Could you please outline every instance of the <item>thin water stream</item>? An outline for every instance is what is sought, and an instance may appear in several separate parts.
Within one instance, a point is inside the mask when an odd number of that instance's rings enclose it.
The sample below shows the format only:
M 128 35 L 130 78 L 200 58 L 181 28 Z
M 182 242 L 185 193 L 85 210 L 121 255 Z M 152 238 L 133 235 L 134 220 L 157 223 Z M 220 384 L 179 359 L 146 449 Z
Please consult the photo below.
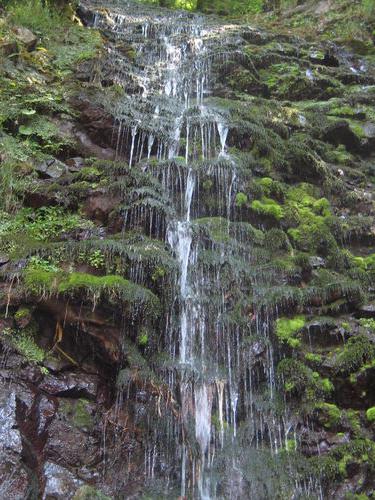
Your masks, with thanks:
M 157 475 L 164 480 L 164 485 L 175 485 L 182 498 L 269 498 L 271 470 L 264 470 L 265 459 L 277 455 L 284 445 L 287 420 L 274 415 L 275 387 L 274 353 L 269 334 L 270 319 L 266 310 L 256 310 L 238 315 L 244 299 L 257 284 L 257 277 L 251 272 L 252 250 L 246 227 L 232 220 L 237 185 L 242 179 L 235 157 L 228 152 L 227 142 L 231 126 L 228 111 L 211 102 L 214 81 L 218 78 L 217 69 L 228 53 L 242 50 L 238 27 L 225 26 L 200 16 L 177 11 L 153 10 L 149 7 L 123 2 L 113 2 L 104 13 L 99 8 L 102 2 L 92 1 L 90 5 L 98 8 L 93 26 L 111 31 L 117 40 L 116 46 L 131 46 L 135 53 L 133 60 L 123 56 L 120 50 L 112 49 L 111 56 L 115 80 L 122 85 L 131 80 L 136 88 L 133 94 L 126 93 L 115 111 L 117 157 L 131 166 L 141 163 L 143 170 L 159 180 L 174 207 L 166 221 L 165 240 L 177 261 L 179 270 L 173 299 L 165 312 L 164 346 L 173 361 L 171 368 L 163 371 L 164 378 L 179 405 L 181 419 L 164 415 L 152 430 L 150 441 L 146 446 L 145 472 L 151 480 Z M 202 212 L 202 179 L 208 176 L 213 190 L 214 205 L 210 212 Z M 137 216 L 128 214 L 133 225 Z

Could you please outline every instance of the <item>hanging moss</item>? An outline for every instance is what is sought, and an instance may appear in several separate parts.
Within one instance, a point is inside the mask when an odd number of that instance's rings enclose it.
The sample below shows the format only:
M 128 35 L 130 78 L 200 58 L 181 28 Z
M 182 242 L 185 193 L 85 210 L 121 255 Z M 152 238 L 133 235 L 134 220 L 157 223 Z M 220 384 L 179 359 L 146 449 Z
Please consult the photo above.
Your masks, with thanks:
M 118 275 L 97 276 L 89 274 L 76 272 L 67 272 L 39 263 L 31 263 L 24 271 L 23 276 L 26 290 L 34 294 L 41 295 L 55 295 L 62 294 L 70 296 L 75 296 L 83 292 L 85 293 L 89 300 L 96 301 L 103 297 L 114 301 L 119 300 L 124 301 L 130 304 L 142 304 L 150 307 L 150 312 L 157 312 L 159 302 L 157 298 L 152 292 L 125 279 Z

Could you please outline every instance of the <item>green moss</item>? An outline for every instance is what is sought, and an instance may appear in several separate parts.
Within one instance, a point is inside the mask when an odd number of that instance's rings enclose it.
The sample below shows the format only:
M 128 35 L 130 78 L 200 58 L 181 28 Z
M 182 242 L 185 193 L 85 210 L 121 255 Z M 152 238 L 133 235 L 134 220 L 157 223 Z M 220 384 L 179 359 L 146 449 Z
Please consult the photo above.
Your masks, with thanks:
M 26 358 L 28 362 L 35 363 L 41 363 L 45 360 L 46 352 L 35 343 L 34 333 L 32 328 L 27 328 L 23 330 L 12 335 L 10 340 L 14 347 Z
M 240 208 L 244 206 L 248 203 L 248 198 L 246 194 L 241 192 L 240 192 L 236 194 L 235 202 L 236 206 Z
M 370 407 L 372 408 L 367 409 L 366 413 L 366 417 L 369 422 L 374 422 L 375 420 L 375 407 Z
M 322 423 L 327 429 L 331 429 L 337 427 L 341 421 L 342 415 L 341 411 L 335 404 L 323 402 L 316 406 L 319 413 L 319 419 Z
M 159 304 L 157 297 L 147 289 L 137 285 L 117 275 L 97 276 L 85 273 L 73 272 L 65 272 L 59 269 L 47 269 L 38 262 L 29 264 L 24 271 L 23 276 L 26 289 L 30 292 L 37 295 L 50 294 L 62 294 L 73 296 L 81 293 L 85 293 L 87 297 L 95 302 L 102 297 L 112 300 L 122 300 L 132 304 L 141 303 L 150 307 L 150 312 L 157 312 Z
M 140 347 L 146 347 L 149 341 L 149 337 L 148 333 L 146 329 L 142 329 L 138 336 L 137 337 L 137 342 Z
M 327 199 L 323 198 L 318 199 L 313 196 L 310 186 L 306 184 L 301 184 L 300 186 L 289 189 L 287 195 L 285 211 L 285 217 L 297 227 L 288 228 L 288 234 L 292 239 L 299 249 L 311 251 L 316 250 L 317 246 L 323 241 L 328 242 L 330 247 L 338 247 L 332 236 L 330 226 L 332 219 L 330 205 Z
M 315 372 L 301 362 L 296 359 L 286 358 L 278 363 L 277 372 L 282 382 L 284 392 L 291 397 L 298 398 L 300 403 L 315 403 L 325 396 L 327 391 L 325 380 L 321 378 L 319 373 Z
M 297 333 L 306 325 L 306 320 L 304 316 L 300 315 L 292 318 L 280 318 L 276 320 L 276 334 L 279 339 L 283 342 L 287 343 L 291 347 L 295 348 L 300 345 L 300 341 L 296 337 Z
M 344 348 L 338 355 L 335 362 L 335 368 L 338 373 L 348 375 L 358 370 L 366 363 L 370 362 L 375 356 L 375 345 L 364 335 L 358 335 L 349 339 Z
M 291 452 L 295 451 L 297 448 L 297 443 L 295 439 L 288 439 L 286 442 L 285 447 L 286 451 Z
M 312 353 L 306 353 L 305 355 L 305 359 L 313 363 L 321 363 L 322 359 L 322 356 L 318 354 Z
M 322 379 L 322 386 L 324 391 L 328 393 L 332 392 L 334 390 L 334 386 L 332 382 L 327 378 L 323 378 L 325 379 Z
M 269 198 L 264 197 L 259 200 L 253 200 L 251 204 L 252 210 L 258 214 L 264 216 L 269 216 L 274 218 L 279 221 L 283 216 L 283 210 L 279 203 Z

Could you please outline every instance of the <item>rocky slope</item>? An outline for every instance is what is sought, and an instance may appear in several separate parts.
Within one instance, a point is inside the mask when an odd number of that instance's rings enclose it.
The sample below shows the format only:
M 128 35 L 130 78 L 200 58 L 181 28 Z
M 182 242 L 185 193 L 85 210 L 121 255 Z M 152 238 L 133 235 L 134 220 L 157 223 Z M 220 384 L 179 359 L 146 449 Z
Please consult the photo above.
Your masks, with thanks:
M 0 468 L 0 495 L 9 498 L 153 498 L 179 495 L 179 474 L 167 452 L 155 457 L 150 446 L 157 428 L 163 437 L 163 422 L 182 421 L 180 395 L 172 391 L 167 374 L 177 372 L 165 332 L 177 287 L 178 259 L 165 240 L 166 222 L 174 206 L 164 183 L 149 171 L 159 163 L 156 142 L 141 162 L 143 146 L 132 147 L 132 128 L 126 141 L 118 141 L 124 131 L 118 117 L 127 115 L 126 96 L 136 99 L 142 88 L 137 64 L 145 41 L 118 38 L 113 27 L 119 7 L 109 2 L 104 11 L 94 2 L 81 2 L 77 12 L 85 27 L 70 22 L 66 16 L 41 9 L 33 22 L 16 10 L 1 13 L 0 130 L 1 221 L 0 225 L 1 305 L 1 380 L 0 443 L 3 458 Z M 375 491 L 375 400 L 374 201 L 375 113 L 375 47 L 368 45 L 359 51 L 325 41 L 313 42 L 289 35 L 207 17 L 206 22 L 225 51 L 211 62 L 212 83 L 207 103 L 224 114 L 227 130 L 224 151 L 236 160 L 238 180 L 230 202 L 230 221 L 223 222 L 228 194 L 219 192 L 220 182 L 208 165 L 199 171 L 199 187 L 192 200 L 195 233 L 206 245 L 202 266 L 220 274 L 228 321 L 236 324 L 240 333 L 229 340 L 249 366 L 243 378 L 238 367 L 240 392 L 245 393 L 249 373 L 255 377 L 254 437 L 245 442 L 254 463 L 260 459 L 259 470 L 251 469 L 252 477 L 235 478 L 235 498 L 250 498 L 255 489 L 259 498 L 306 498 L 371 498 Z M 237 428 L 246 435 L 247 410 L 243 404 L 227 423 L 228 433 Z M 219 495 L 227 499 L 231 483 L 220 468 Z M 212 440 L 220 441 L 220 414 L 212 412 Z M 171 171 L 184 163 L 182 146 L 168 162 Z M 198 451 L 190 430 L 185 429 L 192 456 Z M 262 454 L 253 455 L 250 450 L 258 439 L 263 441 Z M 272 435 L 283 434 L 273 456 Z M 264 370 L 271 366 L 274 371 L 271 387 Z M 145 18 L 167 14 L 145 9 Z M 264 475 L 265 462 L 277 479 Z M 269 423 L 282 420 L 282 431 Z M 205 154 L 197 145 L 196 158 Z M 101 18 L 100 30 L 91 28 Z M 222 42 L 222 32 L 232 34 Z M 168 493 L 163 481 L 168 476 Z

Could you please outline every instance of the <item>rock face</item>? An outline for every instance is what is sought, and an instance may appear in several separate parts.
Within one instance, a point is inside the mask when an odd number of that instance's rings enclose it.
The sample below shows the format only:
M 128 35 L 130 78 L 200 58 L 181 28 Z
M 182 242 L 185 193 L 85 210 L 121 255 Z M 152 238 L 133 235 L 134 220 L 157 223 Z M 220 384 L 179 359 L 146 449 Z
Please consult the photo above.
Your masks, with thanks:
M 8 60 L 3 79 L 20 78 L 20 69 L 33 67 L 33 78 L 50 84 L 40 95 L 30 95 L 4 122 L 2 165 L 8 168 L 9 147 L 30 148 L 47 159 L 32 162 L 17 151 L 17 168 L 29 182 L 10 186 L 0 234 L 0 356 L 0 496 L 12 498 L 73 499 L 138 498 L 363 498 L 375 495 L 374 390 L 375 335 L 374 290 L 375 279 L 373 182 L 374 94 L 375 70 L 371 60 L 331 44 L 312 42 L 199 15 L 149 7 L 145 5 L 82 0 L 77 11 L 86 27 L 71 37 L 68 27 L 54 60 L 21 53 L 17 68 Z M 64 66 L 66 58 L 87 45 L 98 28 L 102 46 L 95 60 L 86 60 L 80 51 L 77 67 Z M 16 135 L 22 123 L 32 132 L 26 141 Z M 32 51 L 31 34 L 22 31 L 23 43 Z M 60 87 L 61 67 L 68 71 L 62 96 Z

